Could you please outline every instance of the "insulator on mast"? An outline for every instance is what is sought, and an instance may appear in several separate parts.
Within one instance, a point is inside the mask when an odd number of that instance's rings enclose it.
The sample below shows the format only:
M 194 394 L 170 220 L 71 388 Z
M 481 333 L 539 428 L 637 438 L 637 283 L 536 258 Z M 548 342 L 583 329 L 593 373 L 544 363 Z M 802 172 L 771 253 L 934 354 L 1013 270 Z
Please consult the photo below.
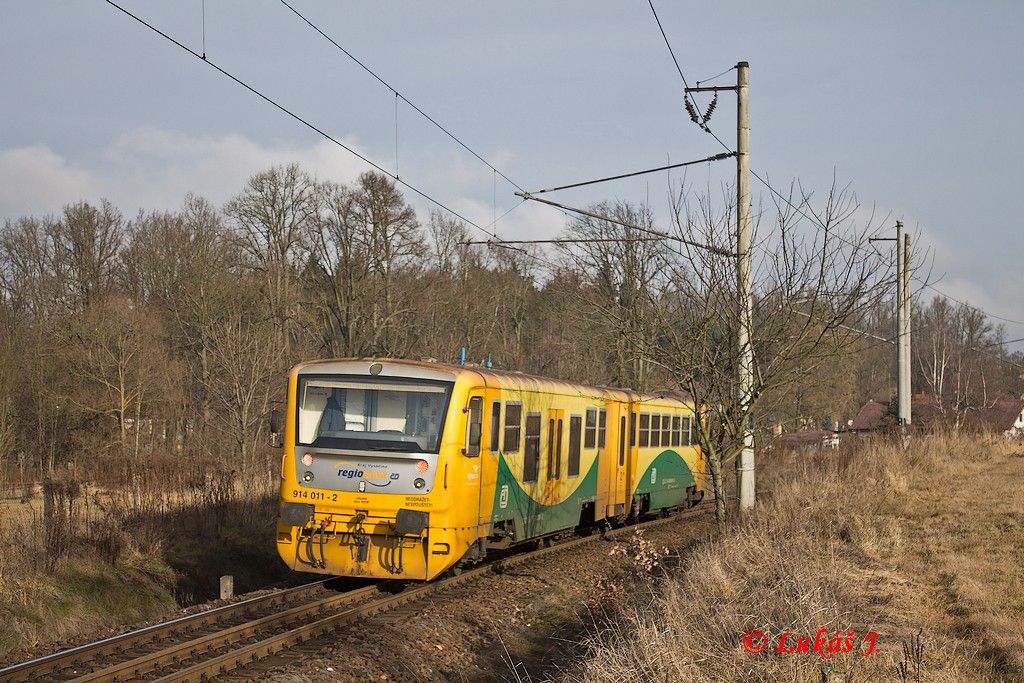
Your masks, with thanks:
M 684 101 L 686 110 L 690 117 L 693 122 L 698 125 L 702 125 L 701 124 L 700 118 L 690 98 L 685 96 L 684 97 Z
M 707 124 L 711 117 L 714 111 L 717 106 L 718 98 L 718 92 L 716 91 L 714 96 L 712 100 L 704 114 L 703 119 L 703 123 Z

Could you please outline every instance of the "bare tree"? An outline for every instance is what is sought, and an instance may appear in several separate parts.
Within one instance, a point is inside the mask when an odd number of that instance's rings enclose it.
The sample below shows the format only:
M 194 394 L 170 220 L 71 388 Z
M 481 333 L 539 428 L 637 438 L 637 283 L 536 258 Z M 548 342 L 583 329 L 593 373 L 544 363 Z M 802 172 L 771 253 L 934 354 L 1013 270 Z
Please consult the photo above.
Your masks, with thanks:
M 55 250 L 54 259 L 59 269 L 68 275 L 65 280 L 69 298 L 79 310 L 103 299 L 113 291 L 117 275 L 118 258 L 123 239 L 125 225 L 121 212 L 104 199 L 97 208 L 83 201 L 65 206 L 61 220 L 55 224 Z
M 217 211 L 204 199 L 189 195 L 180 213 L 156 212 L 142 215 L 132 224 L 129 244 L 122 254 L 125 292 L 134 300 L 142 302 L 166 321 L 165 331 L 170 351 L 184 362 L 189 380 L 185 409 L 198 417 L 201 435 L 205 436 L 214 417 L 212 401 L 208 390 L 212 382 L 210 363 L 211 346 L 224 321 L 239 304 L 240 274 L 238 270 L 240 259 L 237 247 L 224 227 Z M 182 443 L 187 424 L 178 424 L 176 443 Z
M 820 203 L 803 191 L 775 204 L 770 227 L 762 239 L 755 238 L 755 307 L 751 334 L 756 357 L 750 418 L 739 406 L 737 329 L 740 309 L 737 297 L 736 259 L 723 257 L 694 245 L 703 244 L 732 249 L 733 207 L 726 198 L 724 209 L 716 209 L 708 195 L 696 196 L 682 188 L 676 197 L 673 224 L 679 242 L 665 250 L 662 262 L 671 283 L 655 309 L 660 321 L 656 343 L 647 348 L 651 359 L 662 366 L 699 406 L 697 421 L 701 446 L 711 471 L 719 525 L 724 525 L 726 513 L 723 467 L 735 459 L 742 448 L 745 420 L 770 412 L 773 406 L 795 386 L 815 383 L 843 353 L 853 348 L 861 336 L 853 331 L 866 310 L 883 298 L 894 281 L 891 268 L 867 247 L 867 238 L 876 228 L 871 217 L 858 225 L 859 206 L 848 191 L 833 186 Z
M 311 291 L 310 301 L 317 311 L 323 338 L 322 345 L 329 354 L 337 356 L 359 356 L 368 352 L 371 344 L 367 334 L 370 313 L 367 309 L 369 302 L 370 259 L 368 253 L 368 243 L 358 214 L 355 194 L 350 188 L 328 182 L 321 187 L 321 209 L 308 223 L 308 245 L 310 257 L 305 271 L 307 283 Z
M 302 312 L 297 297 L 296 275 L 304 250 L 303 240 L 309 222 L 318 212 L 317 182 L 293 164 L 283 167 L 275 167 L 250 178 L 244 190 L 225 204 L 224 212 L 228 216 L 255 271 L 259 274 L 269 319 L 273 320 L 278 331 L 279 342 L 284 348 L 289 358 L 299 333 L 298 319 Z
M 283 383 L 276 377 L 285 350 L 277 342 L 276 332 L 270 322 L 252 322 L 240 311 L 223 322 L 210 350 L 212 374 L 210 392 L 224 418 L 216 423 L 232 447 L 240 465 L 250 466 L 264 436 L 263 423 L 275 385 Z
M 611 353 L 610 364 L 614 369 L 609 381 L 619 386 L 646 389 L 650 382 L 651 367 L 645 352 L 654 342 L 652 307 L 667 284 L 662 267 L 667 253 L 663 242 L 650 238 L 653 218 L 649 208 L 621 202 L 598 204 L 590 210 L 595 214 L 607 216 L 612 220 L 604 220 L 588 216 L 573 219 L 565 232 L 565 238 L 576 242 L 562 248 L 563 253 L 571 268 L 585 275 L 590 286 L 579 289 L 587 304 L 585 315 L 591 316 L 594 309 L 601 311 L 598 320 L 610 327 L 602 337 L 608 340 Z
M 413 335 L 409 335 L 404 323 L 413 310 L 412 301 L 415 293 L 399 289 L 400 280 L 410 281 L 407 276 L 419 265 L 427 250 L 421 229 L 412 208 L 406 204 L 394 181 L 380 173 L 368 172 L 361 175 L 354 190 L 355 212 L 365 240 L 371 284 L 369 293 L 372 298 L 370 323 L 373 331 L 372 348 L 374 352 L 389 355 L 401 355 L 408 352 Z
M 76 381 L 67 388 L 66 399 L 86 414 L 110 418 L 116 428 L 117 442 L 122 454 L 138 456 L 143 416 L 149 403 L 176 403 L 176 373 L 160 341 L 159 323 L 149 314 L 133 307 L 124 299 L 112 297 L 95 303 L 75 321 L 68 352 L 70 362 L 76 369 Z

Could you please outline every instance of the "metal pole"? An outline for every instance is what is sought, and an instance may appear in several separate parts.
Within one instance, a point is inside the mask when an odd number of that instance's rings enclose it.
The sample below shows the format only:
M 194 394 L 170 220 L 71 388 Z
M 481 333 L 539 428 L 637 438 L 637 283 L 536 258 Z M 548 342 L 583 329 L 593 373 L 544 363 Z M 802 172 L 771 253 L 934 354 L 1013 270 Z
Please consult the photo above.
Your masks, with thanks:
M 753 428 L 750 408 L 752 399 L 754 362 L 750 333 L 753 307 L 751 254 L 749 143 L 748 80 L 748 62 L 737 63 L 737 145 L 736 149 L 737 167 L 737 281 L 739 302 L 738 341 L 739 358 L 738 371 L 739 402 L 743 434 L 743 446 L 737 464 L 738 473 L 739 503 L 741 513 L 753 509 L 755 502 L 755 473 Z
M 910 249 L 911 235 L 904 232 L 903 221 L 897 221 L 897 241 L 898 313 L 897 317 L 898 335 L 898 351 L 897 355 L 898 373 L 898 416 L 900 425 L 905 428 L 911 424 L 911 340 L 910 259 Z

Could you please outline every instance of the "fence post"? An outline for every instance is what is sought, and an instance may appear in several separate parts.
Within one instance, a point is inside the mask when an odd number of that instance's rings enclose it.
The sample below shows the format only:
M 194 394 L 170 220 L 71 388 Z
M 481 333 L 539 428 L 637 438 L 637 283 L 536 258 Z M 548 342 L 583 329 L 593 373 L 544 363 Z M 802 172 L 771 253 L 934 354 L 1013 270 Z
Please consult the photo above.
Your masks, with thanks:
M 220 577 L 220 599 L 230 599 L 234 597 L 233 575 L 225 575 Z

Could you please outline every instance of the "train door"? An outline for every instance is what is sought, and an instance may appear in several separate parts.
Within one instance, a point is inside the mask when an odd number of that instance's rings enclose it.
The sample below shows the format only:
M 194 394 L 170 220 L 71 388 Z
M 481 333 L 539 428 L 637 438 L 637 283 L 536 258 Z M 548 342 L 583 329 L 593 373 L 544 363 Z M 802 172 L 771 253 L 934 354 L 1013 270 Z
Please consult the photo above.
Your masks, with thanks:
M 564 450 L 564 409 L 548 409 L 546 470 L 545 503 L 550 504 L 560 502 L 560 482 L 564 474 L 563 454 Z
M 627 445 L 625 461 L 626 477 L 626 489 L 627 511 L 632 502 L 631 497 L 636 489 L 637 483 L 639 455 L 639 445 L 637 437 L 638 422 L 639 418 L 638 412 L 640 403 L 632 401 L 629 405 L 629 425 L 627 439 Z
M 626 499 L 627 473 L 626 468 L 628 440 L 626 412 L 621 409 L 621 403 L 618 411 L 617 437 L 615 447 L 611 449 L 610 458 L 615 473 L 613 478 L 614 488 L 612 500 L 615 514 L 621 514 L 624 510 Z
M 474 513 L 481 507 L 481 472 L 488 454 L 487 445 L 483 440 L 483 433 L 485 410 L 485 389 L 481 387 L 470 391 L 465 411 L 466 420 L 465 444 L 462 450 L 463 457 L 458 459 L 458 466 L 453 466 L 449 473 L 449 463 L 444 464 L 443 480 L 445 488 L 453 487 L 455 496 L 466 496 L 465 505 L 457 514 L 458 524 L 464 528 L 475 528 L 479 521 L 479 515 Z
M 504 406 L 501 401 L 500 388 L 488 387 L 485 393 L 485 439 L 481 451 L 478 471 L 467 474 L 471 478 L 478 478 L 480 492 L 479 521 L 481 535 L 490 535 L 499 465 L 501 441 L 503 433 Z

